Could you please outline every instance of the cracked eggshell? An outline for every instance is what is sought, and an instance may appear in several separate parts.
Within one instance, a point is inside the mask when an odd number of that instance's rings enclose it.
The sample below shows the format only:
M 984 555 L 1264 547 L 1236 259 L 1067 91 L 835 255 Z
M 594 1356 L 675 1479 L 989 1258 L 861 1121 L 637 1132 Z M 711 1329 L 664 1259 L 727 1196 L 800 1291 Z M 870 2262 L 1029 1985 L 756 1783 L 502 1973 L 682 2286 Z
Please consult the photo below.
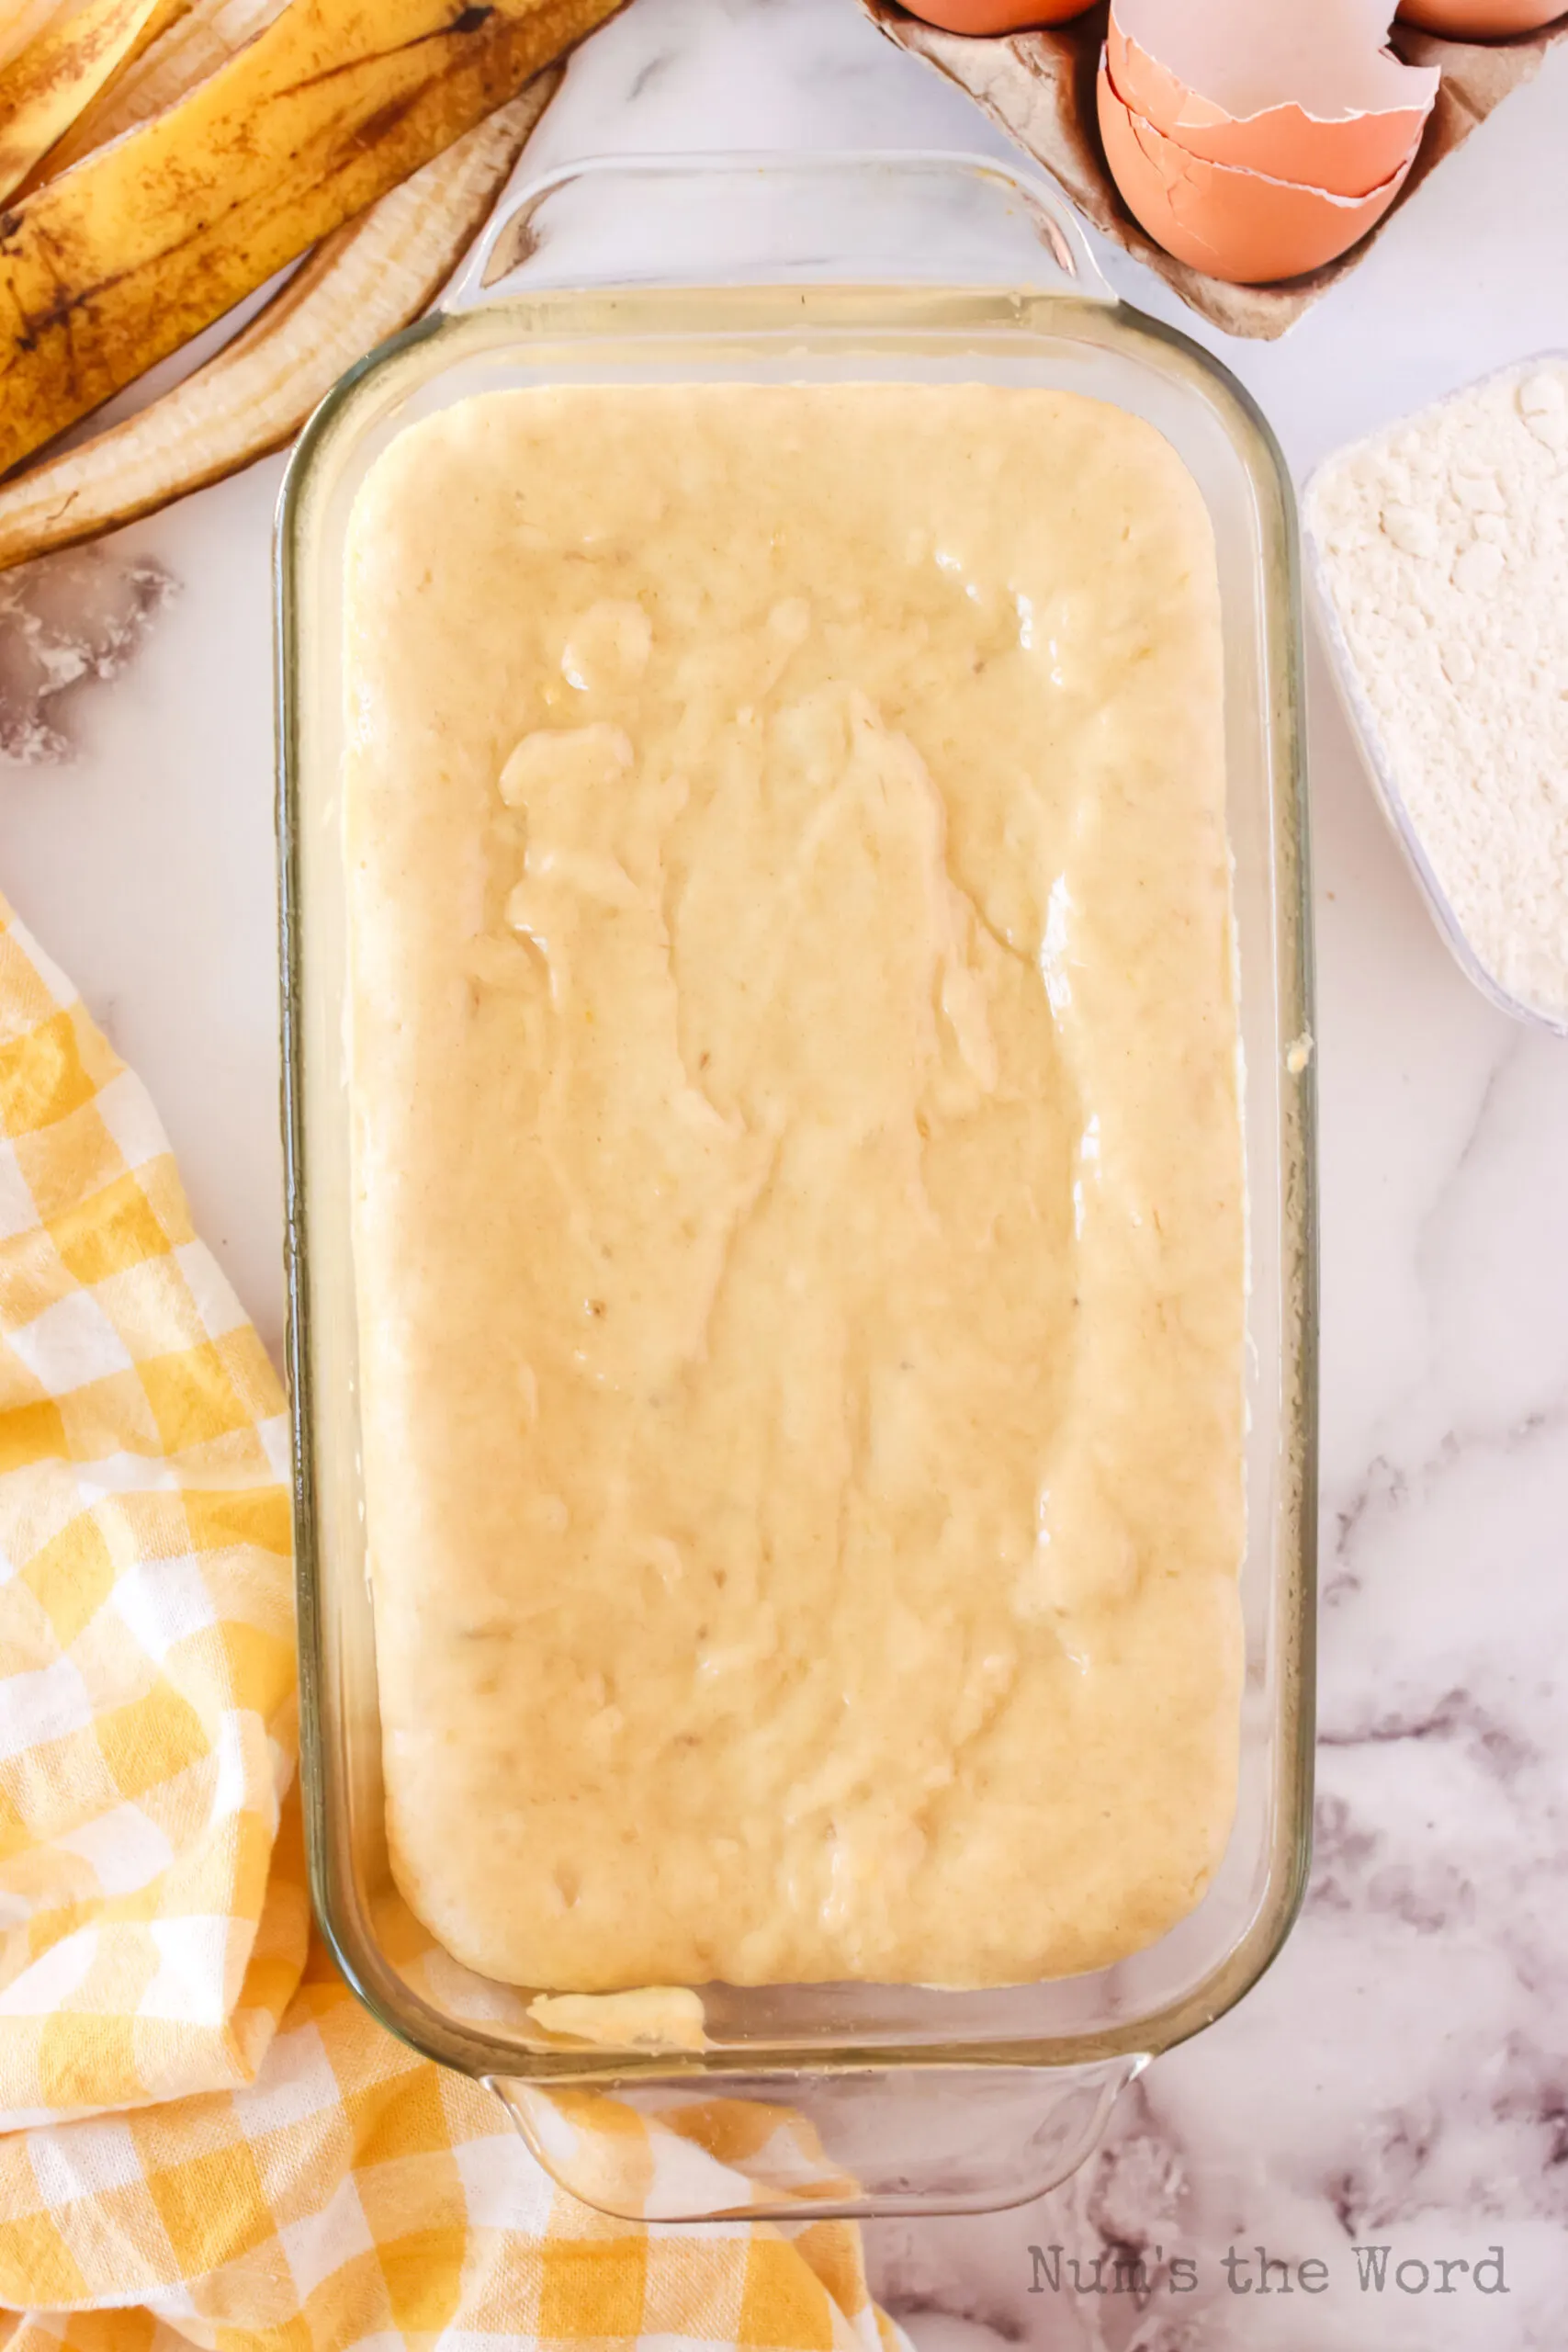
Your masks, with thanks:
M 1293 277 L 1332 261 L 1368 232 L 1393 202 L 1413 159 L 1413 152 L 1383 185 L 1360 197 L 1348 197 L 1197 157 L 1132 111 L 1116 94 L 1102 59 L 1098 84 L 1100 127 L 1111 172 L 1128 208 L 1152 238 L 1174 257 L 1208 275 L 1235 284 L 1258 284 Z
M 995 35 L 1059 24 L 1084 14 L 1093 0 L 902 0 L 909 13 L 942 29 L 968 35 Z
M 1399 21 L 1452 39 L 1484 41 L 1533 32 L 1555 21 L 1564 12 L 1559 0 L 1403 0 L 1398 11 Z
M 1112 0 L 1106 51 L 1112 88 L 1130 111 L 1197 157 L 1342 196 L 1370 196 L 1409 162 L 1435 101 L 1439 72 L 1405 66 L 1384 48 L 1390 17 L 1385 0 L 1312 0 L 1309 6 L 1272 6 L 1247 0 Z M 1489 0 L 1467 0 L 1473 10 Z

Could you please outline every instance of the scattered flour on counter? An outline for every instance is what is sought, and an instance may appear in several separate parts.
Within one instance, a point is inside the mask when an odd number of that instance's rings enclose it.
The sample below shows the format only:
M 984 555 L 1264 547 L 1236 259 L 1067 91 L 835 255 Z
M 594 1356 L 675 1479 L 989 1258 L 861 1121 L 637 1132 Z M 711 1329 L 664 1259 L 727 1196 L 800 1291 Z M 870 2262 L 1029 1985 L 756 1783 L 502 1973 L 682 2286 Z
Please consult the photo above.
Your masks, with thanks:
M 1308 495 L 1307 515 L 1324 577 L 1383 758 L 1424 854 L 1478 960 L 1507 993 L 1556 1019 L 1568 1019 L 1568 357 L 1538 360 L 1472 388 L 1343 452 L 1320 469 Z
M 78 697 L 95 681 L 112 681 L 125 671 L 176 589 L 175 579 L 159 563 L 96 545 L 58 551 L 6 571 L 0 578 L 0 762 L 36 765 L 67 761 L 73 755 Z

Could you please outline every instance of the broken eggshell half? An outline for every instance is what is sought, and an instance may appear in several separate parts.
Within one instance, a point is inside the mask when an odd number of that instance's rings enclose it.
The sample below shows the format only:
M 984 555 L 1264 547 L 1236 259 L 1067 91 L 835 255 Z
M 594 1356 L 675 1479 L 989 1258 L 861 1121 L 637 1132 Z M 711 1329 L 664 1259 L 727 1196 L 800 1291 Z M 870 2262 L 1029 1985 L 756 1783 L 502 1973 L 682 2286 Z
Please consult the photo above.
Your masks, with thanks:
M 1113 88 L 1103 56 L 1098 80 L 1099 120 L 1108 163 L 1124 203 L 1146 232 L 1172 256 L 1212 277 L 1240 285 L 1266 283 L 1303 275 L 1337 257 L 1374 226 L 1393 201 L 1413 161 L 1413 149 L 1385 183 L 1360 196 L 1347 196 L 1204 159 L 1186 150 L 1129 107 Z
M 1564 14 L 1561 0 L 1403 0 L 1398 11 L 1399 21 L 1452 39 L 1486 42 L 1540 30 Z
M 1389 0 L 1310 0 L 1309 6 L 1275 6 L 1247 0 L 1113 0 L 1106 40 L 1112 90 L 1133 114 L 1195 157 L 1342 197 L 1369 198 L 1408 164 L 1434 103 L 1439 80 L 1438 69 L 1408 67 L 1388 51 Z
M 1059 24 L 1084 14 L 1093 0 L 902 0 L 908 12 L 939 28 L 964 35 L 997 35 Z

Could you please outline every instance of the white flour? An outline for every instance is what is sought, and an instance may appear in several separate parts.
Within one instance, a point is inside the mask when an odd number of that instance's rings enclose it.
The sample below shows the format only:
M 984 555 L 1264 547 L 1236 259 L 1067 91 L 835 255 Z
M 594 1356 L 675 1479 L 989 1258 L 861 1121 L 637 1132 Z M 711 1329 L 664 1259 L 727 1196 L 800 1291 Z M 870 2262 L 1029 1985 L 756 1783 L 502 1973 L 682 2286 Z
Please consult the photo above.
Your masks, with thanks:
M 1343 452 L 1319 470 L 1308 494 L 1307 519 L 1379 751 L 1427 863 L 1480 963 L 1506 993 L 1558 1020 L 1568 1019 L 1568 358 L 1546 358 L 1488 380 Z

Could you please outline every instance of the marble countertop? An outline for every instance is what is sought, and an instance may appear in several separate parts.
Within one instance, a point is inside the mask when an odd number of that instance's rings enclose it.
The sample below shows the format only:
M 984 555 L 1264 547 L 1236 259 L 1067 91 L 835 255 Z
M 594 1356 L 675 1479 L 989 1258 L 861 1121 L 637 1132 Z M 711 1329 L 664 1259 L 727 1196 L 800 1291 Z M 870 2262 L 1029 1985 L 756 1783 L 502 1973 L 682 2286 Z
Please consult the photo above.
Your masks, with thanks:
M 1307 1910 L 1279 1964 L 1235 2014 L 1154 2068 L 1123 2103 L 1105 2150 L 1072 2184 L 1030 2209 L 984 2220 L 882 2223 L 871 2232 L 882 2290 L 927 2352 L 1016 2341 L 1074 2352 L 1517 2352 L 1562 2344 L 1568 2295 L 1568 1046 L 1492 1012 L 1449 960 L 1382 827 L 1314 646 L 1310 679 L 1322 1105 L 1323 1283 L 1322 1676 L 1316 1861 Z M 0 580 L 0 888 L 76 981 L 163 1108 L 203 1228 L 273 1347 L 281 1334 L 268 537 L 281 462 L 271 461 L 85 555 Z M 1262 401 L 1299 480 L 1325 449 L 1476 374 L 1568 335 L 1568 49 L 1561 49 L 1396 219 L 1365 264 L 1277 345 L 1235 345 L 1208 332 L 1119 253 L 1105 261 L 1119 291 L 1212 342 Z M 591 153 L 722 146 L 1004 148 L 961 96 L 877 38 L 852 0 L 639 0 L 580 54 L 527 158 L 536 167 Z M 1153 2290 L 1093 2291 L 1096 2256 L 1154 2264 Z M 1382 2290 L 1363 2247 L 1389 2247 Z

